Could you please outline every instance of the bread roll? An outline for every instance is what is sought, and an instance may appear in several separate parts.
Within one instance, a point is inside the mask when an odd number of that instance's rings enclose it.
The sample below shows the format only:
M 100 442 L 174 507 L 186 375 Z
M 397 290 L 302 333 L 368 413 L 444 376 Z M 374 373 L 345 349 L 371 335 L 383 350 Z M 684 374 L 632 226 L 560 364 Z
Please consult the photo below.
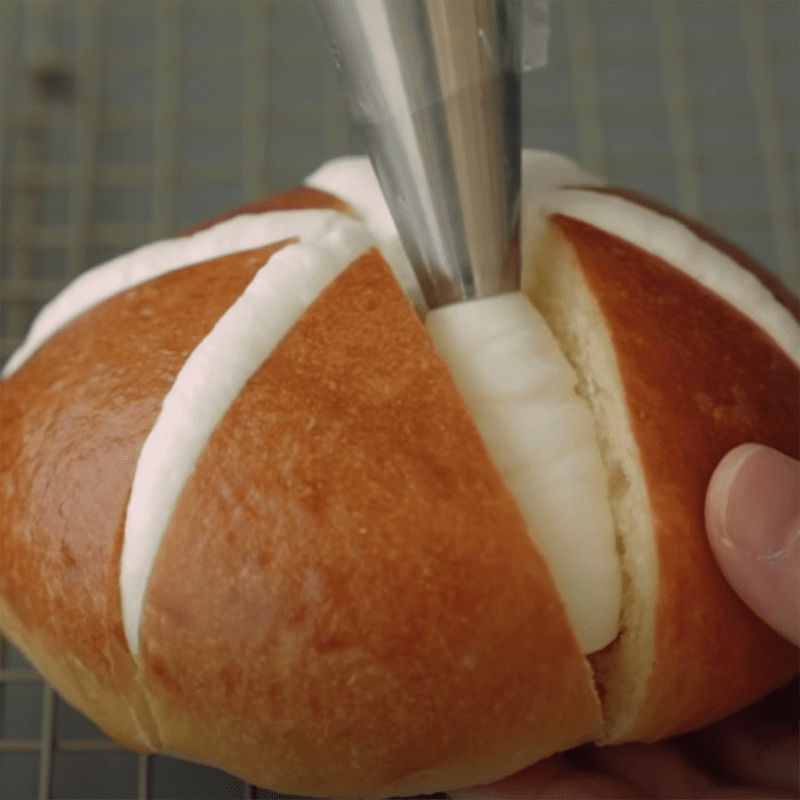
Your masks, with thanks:
M 570 374 L 559 383 L 559 402 L 584 404 L 595 431 L 577 436 L 582 462 L 606 488 L 582 517 L 608 510 L 620 577 L 621 610 L 609 644 L 592 653 L 543 554 L 548 531 L 495 443 L 515 438 L 488 400 L 492 386 L 462 392 L 463 376 L 479 374 L 465 346 L 461 367 L 445 360 L 447 335 L 435 332 L 366 158 L 328 163 L 299 187 L 88 271 L 43 310 L 0 382 L 0 622 L 5 632 L 61 694 L 124 746 L 210 763 L 263 787 L 319 797 L 383 797 L 453 789 L 495 780 L 580 742 L 650 741 L 704 725 L 737 710 L 788 681 L 797 670 L 798 651 L 752 614 L 725 583 L 705 539 L 702 502 L 712 470 L 726 451 L 745 441 L 762 442 L 798 458 L 800 329 L 798 303 L 745 256 L 704 229 L 639 196 L 603 185 L 558 155 L 526 152 L 522 289 L 557 341 Z M 542 493 L 569 491 L 549 477 L 540 480 Z M 536 433 L 528 444 L 533 461 L 544 445 Z

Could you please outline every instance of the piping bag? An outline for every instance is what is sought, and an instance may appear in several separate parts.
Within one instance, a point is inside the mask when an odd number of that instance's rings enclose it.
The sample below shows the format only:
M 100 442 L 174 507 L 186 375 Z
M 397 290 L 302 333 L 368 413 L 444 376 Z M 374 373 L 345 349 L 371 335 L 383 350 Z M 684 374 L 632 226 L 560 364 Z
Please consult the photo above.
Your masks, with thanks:
M 545 65 L 548 33 L 547 0 L 312 0 L 347 98 L 354 123 L 364 129 L 372 165 L 427 304 L 431 310 L 516 292 L 520 289 L 521 107 L 521 71 Z

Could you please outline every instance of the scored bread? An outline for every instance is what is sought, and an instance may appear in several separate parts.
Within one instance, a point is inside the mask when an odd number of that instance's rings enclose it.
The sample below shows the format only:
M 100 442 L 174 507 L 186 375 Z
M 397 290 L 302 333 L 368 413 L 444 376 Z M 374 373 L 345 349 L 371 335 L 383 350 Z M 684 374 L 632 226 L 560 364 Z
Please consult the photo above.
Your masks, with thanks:
M 608 742 L 638 738 L 652 740 L 694 728 L 736 709 L 742 692 L 765 693 L 772 678 L 765 675 L 761 654 L 771 652 L 773 634 L 754 624 L 716 567 L 705 537 L 703 514 L 706 487 L 716 465 L 728 450 L 745 441 L 757 441 L 798 457 L 798 368 L 769 336 L 755 330 L 751 321 L 686 276 L 676 276 L 657 256 L 621 252 L 617 239 L 579 221 L 562 217 L 553 221 L 559 241 L 545 243 L 541 258 L 551 266 L 538 272 L 537 305 L 574 363 L 594 411 L 622 548 L 623 573 L 630 579 L 623 601 L 623 634 L 609 648 L 590 657 L 604 698 Z M 796 649 L 776 640 L 787 681 L 797 669 Z M 584 323 L 598 305 L 602 312 L 602 324 Z M 596 369 L 613 360 L 617 369 Z
M 570 163 L 549 154 L 525 154 L 524 290 L 543 316 L 575 370 L 578 392 L 593 411 L 622 570 L 622 629 L 612 644 L 584 658 L 561 597 L 506 477 L 496 465 L 453 378 L 421 322 L 427 313 L 366 158 L 332 162 L 300 187 L 169 241 L 146 247 L 81 277 L 44 311 L 0 382 L 0 625 L 62 694 L 125 746 L 206 761 L 273 790 L 324 796 L 384 796 L 450 789 L 491 781 L 579 742 L 659 738 L 718 719 L 787 681 L 797 669 L 797 650 L 765 627 L 727 587 L 704 540 L 702 499 L 713 468 L 728 449 L 744 441 L 761 441 L 798 458 L 798 323 L 787 311 L 792 301 L 753 278 L 747 257 L 728 254 L 700 231 L 637 198 L 614 196 Z M 125 557 L 126 547 L 149 537 L 150 555 Z M 139 574 L 140 596 L 123 597 L 127 576 Z M 160 503 L 160 521 L 132 523 Z M 627 243 L 614 226 L 640 231 Z

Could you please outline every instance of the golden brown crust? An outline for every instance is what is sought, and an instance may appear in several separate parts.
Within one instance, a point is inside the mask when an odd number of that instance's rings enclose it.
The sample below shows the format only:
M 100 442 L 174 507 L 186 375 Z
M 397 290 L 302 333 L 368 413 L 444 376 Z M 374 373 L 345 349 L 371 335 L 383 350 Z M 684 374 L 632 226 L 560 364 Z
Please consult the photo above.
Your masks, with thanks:
M 121 625 L 118 574 L 124 517 L 137 455 L 184 360 L 280 243 L 178 270 L 114 296 L 72 320 L 0 386 L 0 623 L 55 688 L 119 741 L 134 749 L 160 748 L 220 766 L 255 783 L 301 793 L 384 796 L 481 783 L 598 735 L 601 722 L 589 676 L 551 579 L 444 366 L 387 267 L 375 250 L 358 259 L 315 301 L 241 393 L 213 434 L 179 501 L 155 564 L 142 620 L 143 672 L 129 655 Z M 661 589 L 658 608 L 658 648 L 646 703 L 627 738 L 665 736 L 726 714 L 788 679 L 797 668 L 797 651 L 766 628 L 730 591 L 705 545 L 701 504 L 710 472 L 726 450 L 742 441 L 762 441 L 798 457 L 797 370 L 742 316 L 672 268 L 588 225 L 557 219 L 575 246 L 615 344 L 657 523 Z M 242 213 L 314 207 L 353 213 L 339 197 L 298 186 L 184 231 L 189 233 Z M 707 335 L 709 322 L 726 332 L 723 339 Z M 790 401 L 779 409 L 773 399 L 789 392 Z
M 732 306 L 658 258 L 586 223 L 558 215 L 552 220 L 568 238 L 606 324 L 615 350 L 633 435 L 637 442 L 656 531 L 659 572 L 655 661 L 644 706 L 625 739 L 655 739 L 700 726 L 734 711 L 787 682 L 798 669 L 798 651 L 751 613 L 725 582 L 707 542 L 704 524 L 704 497 L 712 472 L 725 453 L 743 442 L 760 442 L 798 458 L 800 419 L 797 397 L 800 374 L 796 365 L 761 331 Z
M 134 670 L 121 624 L 118 571 L 125 511 L 139 451 L 156 418 L 165 395 L 188 355 L 281 243 L 181 269 L 129 289 L 84 312 L 46 342 L 0 386 L 0 597 L 4 598 L 3 627 L 18 631 L 16 639 L 32 660 L 65 695 L 95 715 L 110 734 L 127 741 L 134 739 L 124 715 L 118 721 L 94 695 L 109 696 L 115 692 L 131 693 Z M 29 639 L 31 651 L 21 639 Z
M 657 212 L 663 216 L 680 222 L 702 240 L 729 257 L 754 275 L 791 314 L 800 322 L 800 300 L 791 293 L 778 279 L 759 264 L 746 252 L 696 220 L 690 218 L 647 196 L 625 187 L 609 186 L 584 186 L 579 188 L 597 193 L 615 195 Z
M 277 210 L 320 209 L 332 209 L 353 216 L 355 215 L 349 205 L 338 197 L 322 190 L 305 186 L 296 186 L 257 200 L 235 207 L 204 221 L 180 230 L 175 236 L 186 236 L 209 228 L 228 219 L 245 214 L 259 214 Z
M 551 579 L 514 502 L 497 473 L 441 359 L 385 263 L 374 249 L 357 260 L 313 303 L 241 393 L 214 432 L 182 494 L 155 563 L 142 618 L 142 653 L 147 683 L 161 725 L 173 728 L 175 751 L 204 760 L 225 747 L 221 763 L 254 783 L 301 794 L 383 796 L 486 781 L 597 734 L 601 719 L 588 674 Z

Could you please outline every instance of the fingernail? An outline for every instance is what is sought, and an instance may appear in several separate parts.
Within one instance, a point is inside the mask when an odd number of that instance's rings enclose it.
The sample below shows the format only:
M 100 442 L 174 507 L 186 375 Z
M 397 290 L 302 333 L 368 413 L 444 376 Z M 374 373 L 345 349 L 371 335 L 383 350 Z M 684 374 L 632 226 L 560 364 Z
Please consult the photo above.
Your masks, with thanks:
M 706 516 L 709 532 L 719 544 L 760 560 L 779 559 L 789 551 L 793 542 L 800 534 L 800 472 L 797 461 L 773 449 L 751 443 L 736 448 L 723 459 L 712 477 L 707 495 Z

